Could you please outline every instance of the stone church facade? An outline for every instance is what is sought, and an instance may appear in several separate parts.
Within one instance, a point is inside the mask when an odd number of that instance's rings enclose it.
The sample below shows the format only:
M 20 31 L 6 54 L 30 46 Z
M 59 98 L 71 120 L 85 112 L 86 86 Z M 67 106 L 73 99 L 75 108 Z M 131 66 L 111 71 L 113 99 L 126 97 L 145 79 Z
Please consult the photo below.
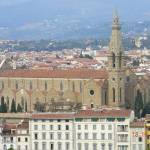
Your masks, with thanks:
M 78 103 L 82 103 L 82 105 L 89 107 L 101 107 L 105 106 L 110 107 L 133 107 L 134 100 L 136 95 L 137 85 L 137 81 L 136 77 L 133 72 L 129 69 L 125 68 L 124 60 L 125 58 L 123 51 L 122 41 L 121 36 L 121 27 L 119 21 L 119 17 L 115 16 L 113 20 L 111 40 L 110 41 L 108 59 L 108 64 L 107 69 L 93 70 L 83 70 L 78 69 L 66 70 L 6 70 L 0 72 L 0 97 L 3 96 L 8 107 L 10 110 L 12 98 L 16 101 L 16 104 L 20 104 L 25 112 L 27 106 L 27 111 L 34 111 L 34 104 L 38 102 L 49 104 L 53 101 L 64 101 Z

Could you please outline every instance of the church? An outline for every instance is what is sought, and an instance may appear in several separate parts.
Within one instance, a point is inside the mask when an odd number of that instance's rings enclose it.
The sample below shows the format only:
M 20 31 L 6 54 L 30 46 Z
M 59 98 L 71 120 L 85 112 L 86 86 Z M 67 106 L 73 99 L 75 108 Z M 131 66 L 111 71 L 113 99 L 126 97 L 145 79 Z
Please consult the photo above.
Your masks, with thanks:
M 0 97 L 4 97 L 6 103 L 9 110 L 10 110 L 12 99 L 15 99 L 16 105 L 20 104 L 23 110 L 30 112 L 34 111 L 34 107 L 37 102 L 45 103 L 47 106 L 53 102 L 64 102 L 80 103 L 84 106 L 91 108 L 112 107 L 122 107 L 133 108 L 136 95 L 138 89 L 137 84 L 137 80 L 135 75 L 130 68 L 126 68 L 125 63 L 125 58 L 122 41 L 121 32 L 121 26 L 119 20 L 119 18 L 116 14 L 113 19 L 112 28 L 112 33 L 109 46 L 108 61 L 108 65 L 105 69 L 95 70 L 81 69 L 59 70 L 4 70 L 0 72 Z

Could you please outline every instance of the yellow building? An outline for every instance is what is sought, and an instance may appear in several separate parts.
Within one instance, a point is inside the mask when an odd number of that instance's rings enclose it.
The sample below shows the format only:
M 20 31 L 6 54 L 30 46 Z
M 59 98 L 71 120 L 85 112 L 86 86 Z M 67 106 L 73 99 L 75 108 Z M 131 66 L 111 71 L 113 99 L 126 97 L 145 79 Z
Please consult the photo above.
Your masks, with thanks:
M 146 148 L 150 149 L 150 114 L 149 114 L 147 115 L 146 116 L 145 123 L 146 137 Z

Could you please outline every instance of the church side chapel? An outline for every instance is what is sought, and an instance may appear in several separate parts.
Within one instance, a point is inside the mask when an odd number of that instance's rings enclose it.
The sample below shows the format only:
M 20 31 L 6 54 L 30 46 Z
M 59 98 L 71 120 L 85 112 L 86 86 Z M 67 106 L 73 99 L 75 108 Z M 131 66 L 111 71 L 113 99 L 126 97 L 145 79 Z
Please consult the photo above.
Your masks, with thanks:
M 15 69 L 13 70 L 9 69 L 5 69 L 0 72 L 0 90 L 1 104 L 5 105 L 7 112 L 13 112 L 18 111 L 22 112 L 43 111 L 50 111 L 73 110 L 79 109 L 83 106 L 90 108 L 115 107 L 133 108 L 134 106 L 136 96 L 138 92 L 141 92 L 143 97 L 143 103 L 147 103 L 150 97 L 150 90 L 149 77 L 139 80 L 129 67 L 128 69 L 125 65 L 125 58 L 122 40 L 121 31 L 121 27 L 118 16 L 116 13 L 113 18 L 112 27 L 112 32 L 110 40 L 109 48 L 108 61 L 108 65 L 105 69 L 95 70 L 81 69 L 59 70 L 21 70 Z

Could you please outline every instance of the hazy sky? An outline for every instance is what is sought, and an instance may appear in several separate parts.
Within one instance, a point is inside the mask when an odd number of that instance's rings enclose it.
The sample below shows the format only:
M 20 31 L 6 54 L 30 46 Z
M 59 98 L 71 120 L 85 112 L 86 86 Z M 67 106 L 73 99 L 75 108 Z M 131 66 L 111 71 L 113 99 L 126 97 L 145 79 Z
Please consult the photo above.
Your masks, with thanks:
M 7 26 L 18 24 L 23 24 L 27 22 L 33 21 L 37 21 L 45 19 L 50 19 L 52 16 L 53 18 L 57 15 L 63 15 L 67 17 L 68 17 L 68 19 L 75 17 L 74 18 L 86 17 L 85 18 L 97 17 L 97 19 L 107 20 L 108 21 L 110 19 L 113 9 L 118 9 L 119 13 L 122 18 L 122 20 L 150 20 L 150 0 L 0 0 L 0 25 L 9 25 Z

